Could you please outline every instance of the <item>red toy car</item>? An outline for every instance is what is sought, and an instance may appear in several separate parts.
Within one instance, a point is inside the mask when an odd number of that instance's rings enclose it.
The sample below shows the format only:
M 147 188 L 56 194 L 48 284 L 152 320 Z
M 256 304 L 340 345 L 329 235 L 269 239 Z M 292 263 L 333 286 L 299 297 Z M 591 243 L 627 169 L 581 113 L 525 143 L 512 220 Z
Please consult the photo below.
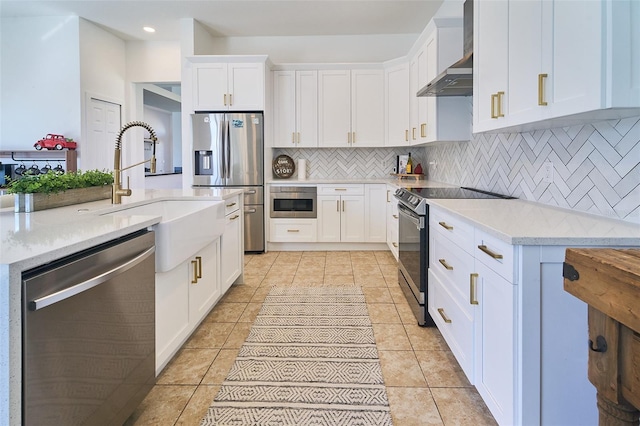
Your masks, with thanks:
M 62 135 L 51 134 L 47 134 L 44 138 L 38 141 L 34 144 L 35 150 L 41 150 L 45 148 L 49 150 L 61 150 L 64 148 L 75 150 L 77 147 L 77 143 L 70 138 L 66 138 Z

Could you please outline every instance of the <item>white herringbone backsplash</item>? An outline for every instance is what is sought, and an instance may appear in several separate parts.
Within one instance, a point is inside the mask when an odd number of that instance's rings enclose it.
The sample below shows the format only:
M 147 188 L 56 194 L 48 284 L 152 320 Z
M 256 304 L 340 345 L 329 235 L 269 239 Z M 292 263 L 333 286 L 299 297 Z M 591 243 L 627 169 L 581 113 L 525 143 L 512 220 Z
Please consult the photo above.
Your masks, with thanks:
M 274 159 L 277 155 L 284 154 L 290 156 L 295 162 L 297 167 L 298 159 L 302 158 L 307 160 L 307 179 L 374 178 L 380 178 L 389 177 L 396 165 L 396 155 L 411 153 L 415 165 L 422 162 L 423 170 L 426 165 L 421 158 L 424 153 L 424 148 L 319 148 L 317 149 L 273 149 L 273 155 Z M 297 180 L 297 170 L 292 178 Z
M 428 162 L 427 173 L 429 179 L 463 186 L 467 186 L 510 195 L 523 199 L 626 220 L 640 223 L 640 116 L 626 119 L 603 121 L 585 125 L 525 133 L 475 134 L 471 141 L 442 144 L 425 148 L 424 155 Z M 544 165 L 550 161 L 553 167 L 553 182 L 545 181 Z

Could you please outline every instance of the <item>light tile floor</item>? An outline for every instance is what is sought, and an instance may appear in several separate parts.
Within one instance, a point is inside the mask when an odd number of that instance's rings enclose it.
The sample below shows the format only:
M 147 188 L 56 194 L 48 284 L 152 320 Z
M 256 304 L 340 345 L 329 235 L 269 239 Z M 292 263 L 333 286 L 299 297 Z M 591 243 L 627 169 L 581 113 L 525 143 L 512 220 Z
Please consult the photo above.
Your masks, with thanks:
M 215 307 L 158 378 L 156 385 L 130 418 L 125 425 L 197 425 L 216 395 L 249 331 L 265 297 L 272 286 L 329 286 L 356 285 L 362 286 L 372 323 L 393 419 L 396 426 L 425 425 L 496 425 L 495 421 L 475 389 L 469 382 L 437 329 L 419 327 L 397 283 L 397 264 L 391 253 L 383 251 L 340 251 L 336 252 L 270 252 L 265 254 L 245 256 L 245 284 L 233 286 Z

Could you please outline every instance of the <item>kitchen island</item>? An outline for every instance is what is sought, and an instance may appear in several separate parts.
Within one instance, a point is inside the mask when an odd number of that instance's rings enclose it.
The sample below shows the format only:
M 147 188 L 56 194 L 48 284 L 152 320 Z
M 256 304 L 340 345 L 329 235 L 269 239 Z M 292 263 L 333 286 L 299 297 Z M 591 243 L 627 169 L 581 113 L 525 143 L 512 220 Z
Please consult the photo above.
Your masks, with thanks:
M 240 195 L 241 190 L 222 190 L 211 188 L 188 190 L 134 190 L 132 196 L 124 198 L 122 205 L 112 205 L 110 199 L 30 213 L 14 213 L 12 206 L 0 210 L 0 287 L 2 294 L 0 301 L 0 387 L 0 424 L 21 424 L 22 357 L 21 346 L 22 337 L 21 324 L 21 278 L 22 272 L 48 263 L 66 256 L 127 235 L 159 223 L 162 217 L 143 215 L 102 215 L 108 212 L 141 205 L 154 201 L 181 200 L 197 200 L 220 201 Z

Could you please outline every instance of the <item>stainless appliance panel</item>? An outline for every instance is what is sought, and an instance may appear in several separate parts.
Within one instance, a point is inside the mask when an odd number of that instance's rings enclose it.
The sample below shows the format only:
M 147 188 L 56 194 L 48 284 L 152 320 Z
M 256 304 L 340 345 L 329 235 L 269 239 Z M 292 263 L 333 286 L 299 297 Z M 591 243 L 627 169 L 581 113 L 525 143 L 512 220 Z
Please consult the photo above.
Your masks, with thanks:
M 245 252 L 264 252 L 265 248 L 264 223 L 264 205 L 244 205 L 244 246 Z
M 23 368 L 22 405 L 23 425 L 42 425 L 46 424 L 67 425 L 77 424 L 106 425 L 123 424 L 155 384 L 155 287 L 154 234 L 150 232 L 131 238 L 125 238 L 55 262 L 24 274 L 22 287 L 23 301 Z
M 263 113 L 228 113 L 226 117 L 228 130 L 227 151 L 228 168 L 225 185 L 230 186 L 239 186 L 262 185 L 264 177 L 263 121 Z

